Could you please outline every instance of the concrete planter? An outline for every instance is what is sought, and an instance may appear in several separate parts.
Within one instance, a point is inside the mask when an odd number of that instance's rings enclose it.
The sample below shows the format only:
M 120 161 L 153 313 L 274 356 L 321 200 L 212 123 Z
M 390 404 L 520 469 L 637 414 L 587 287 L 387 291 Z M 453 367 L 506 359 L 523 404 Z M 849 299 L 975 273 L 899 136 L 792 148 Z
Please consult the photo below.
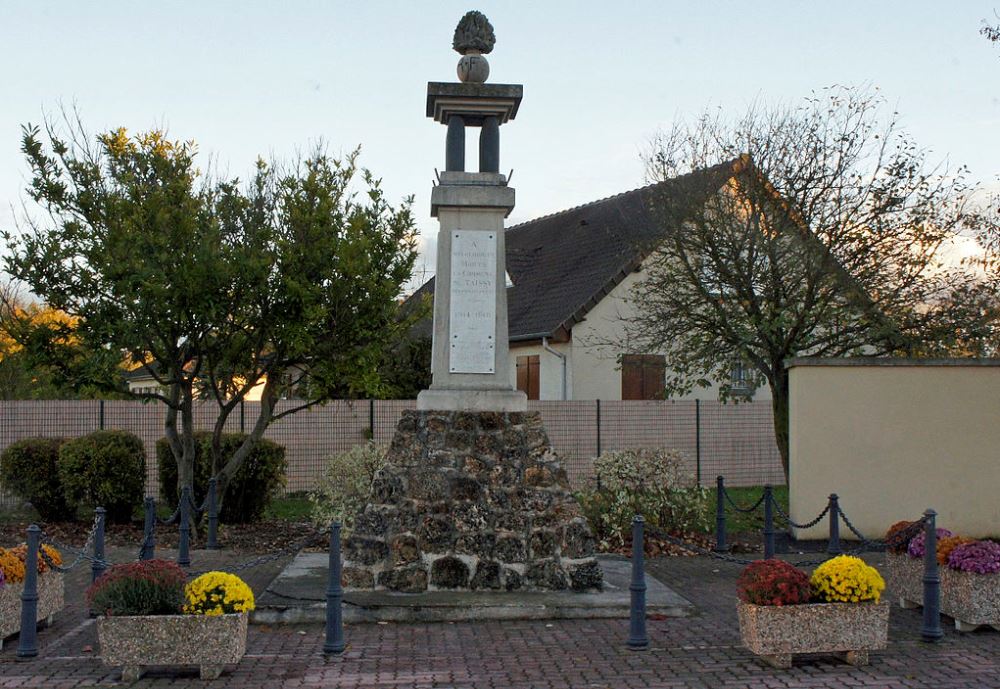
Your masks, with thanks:
M 38 576 L 38 584 L 37 621 L 50 624 L 55 613 L 60 611 L 64 606 L 64 578 L 62 573 L 49 571 Z M 24 587 L 23 583 L 7 584 L 0 588 L 0 649 L 2 649 L 4 639 L 20 631 L 21 617 L 21 597 Z
M 1000 631 L 1000 574 L 979 574 L 955 571 L 945 566 L 939 566 L 940 588 L 940 611 L 953 619 L 956 630 L 963 632 L 973 631 L 981 626 L 991 626 Z M 923 600 L 923 560 L 903 555 L 887 554 L 886 559 L 887 586 L 898 599 L 901 607 L 910 608 L 921 607 Z
M 201 679 L 216 679 L 225 666 L 238 663 L 246 652 L 247 626 L 248 615 L 243 613 L 217 616 L 191 615 L 129 616 L 98 617 L 97 626 L 102 659 L 106 665 L 123 667 L 122 678 L 125 682 L 137 681 L 146 666 L 159 665 L 199 666 Z
M 738 602 L 738 617 L 743 644 L 752 652 L 774 667 L 783 668 L 791 667 L 792 655 L 799 653 L 834 653 L 843 654 L 847 662 L 853 665 L 864 665 L 868 663 L 868 651 L 885 649 L 887 644 L 889 611 L 889 603 L 827 603 L 780 606 L 760 606 Z

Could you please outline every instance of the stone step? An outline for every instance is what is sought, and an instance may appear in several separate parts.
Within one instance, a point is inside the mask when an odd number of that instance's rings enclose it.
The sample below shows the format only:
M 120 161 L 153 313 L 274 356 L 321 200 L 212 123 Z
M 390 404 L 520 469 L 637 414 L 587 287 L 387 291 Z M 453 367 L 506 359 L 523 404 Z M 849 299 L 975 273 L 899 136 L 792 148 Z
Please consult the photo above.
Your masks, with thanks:
M 604 588 L 599 592 L 545 591 L 429 591 L 417 594 L 407 594 L 388 591 L 349 590 L 344 593 L 344 620 L 349 623 L 368 622 L 455 622 L 460 621 L 628 618 L 630 602 L 630 562 L 622 556 L 601 556 L 597 558 L 604 576 Z M 328 556 L 324 553 L 300 553 L 257 599 L 257 608 L 252 615 L 251 622 L 261 624 L 291 624 L 321 622 L 325 619 Z M 647 573 L 647 614 L 668 617 L 686 617 L 696 612 L 693 604 Z

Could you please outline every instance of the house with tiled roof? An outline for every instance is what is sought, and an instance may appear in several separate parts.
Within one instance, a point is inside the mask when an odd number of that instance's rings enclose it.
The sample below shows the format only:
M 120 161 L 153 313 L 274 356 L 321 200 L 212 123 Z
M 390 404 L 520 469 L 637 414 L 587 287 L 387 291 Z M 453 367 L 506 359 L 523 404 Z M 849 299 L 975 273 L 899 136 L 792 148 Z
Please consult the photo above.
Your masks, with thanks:
M 630 313 L 629 291 L 644 275 L 643 262 L 666 232 L 677 230 L 663 227 L 652 205 L 676 201 L 694 206 L 692 199 L 707 199 L 720 192 L 736 173 L 733 161 L 531 220 L 508 228 L 505 233 L 509 340 L 513 383 L 532 399 L 550 400 L 567 399 L 662 399 L 669 354 L 632 353 L 622 346 L 623 321 Z M 734 362 L 733 391 L 768 400 L 770 396 L 766 385 L 756 390 L 740 362 Z M 695 390 L 682 399 L 719 399 L 718 387 Z M 433 295 L 433 278 L 413 296 Z M 419 330 L 428 337 L 432 328 L 429 319 Z

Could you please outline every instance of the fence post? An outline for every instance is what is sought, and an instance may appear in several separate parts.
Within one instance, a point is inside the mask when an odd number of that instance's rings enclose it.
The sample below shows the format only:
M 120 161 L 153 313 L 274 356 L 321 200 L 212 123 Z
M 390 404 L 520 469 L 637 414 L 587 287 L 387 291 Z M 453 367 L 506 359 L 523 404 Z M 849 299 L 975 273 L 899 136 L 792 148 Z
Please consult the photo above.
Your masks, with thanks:
M 840 541 L 839 526 L 840 513 L 839 502 L 839 498 L 837 494 L 833 493 L 829 495 L 829 538 L 827 550 L 827 554 L 838 555 L 843 552 Z
M 98 417 L 99 415 L 98 422 L 99 430 L 105 430 L 105 403 L 104 399 L 100 399 L 99 402 Z
M 696 481 L 699 488 L 702 486 L 701 458 L 701 440 L 700 417 L 700 400 L 695 398 L 695 429 L 696 433 L 695 437 L 696 463 Z
M 923 622 L 921 632 L 922 639 L 926 642 L 935 642 L 944 637 L 940 622 L 940 579 L 936 554 L 936 512 L 932 509 L 927 509 L 925 513 L 925 543 L 923 589 Z
M 323 651 L 326 655 L 342 653 L 346 647 L 343 634 L 342 606 L 343 590 L 341 582 L 342 574 L 341 547 L 341 523 L 334 521 L 331 525 L 331 529 L 328 568 L 328 585 L 326 595 L 326 633 Z
M 601 406 L 600 399 L 596 399 L 596 456 L 599 457 L 602 453 L 601 422 Z
M 209 479 L 208 492 L 208 503 L 207 507 L 208 513 L 208 530 L 207 535 L 206 548 L 210 550 L 216 550 L 221 549 L 217 541 L 218 519 L 217 494 L 217 478 L 213 477 Z
M 27 528 L 27 551 L 25 561 L 24 587 L 21 596 L 21 618 L 19 640 L 16 657 L 22 659 L 35 658 L 38 654 L 37 641 L 37 605 L 38 601 L 37 580 L 37 562 L 41 531 L 37 525 L 33 524 Z
M 245 434 L 245 400 L 241 398 L 240 403 L 240 432 Z
M 191 499 L 190 486 L 183 486 L 180 497 L 179 534 L 179 539 L 177 560 L 177 564 L 182 567 L 189 567 L 191 563 L 189 550 L 190 544 L 190 507 Z
M 763 530 L 765 559 L 773 559 L 775 552 L 775 539 L 773 513 L 773 487 L 767 484 L 764 488 L 764 525 Z
M 630 629 L 627 647 L 631 650 L 644 650 L 648 648 L 649 644 L 646 628 L 646 586 L 644 574 L 644 518 L 640 515 L 636 515 L 633 520 L 632 547 L 632 576 L 630 586 Z
M 154 498 L 147 496 L 144 500 L 144 539 L 140 554 L 140 559 L 145 560 L 153 559 L 155 555 L 155 529 L 156 519 Z
M 92 582 L 101 576 L 106 570 L 105 559 L 105 538 L 106 510 L 102 507 L 97 507 L 95 511 L 96 515 L 96 522 L 93 549 L 92 576 Z
M 369 427 L 372 441 L 375 441 L 376 437 L 375 418 L 375 403 L 374 398 L 369 401 Z
M 726 552 L 728 548 L 726 542 L 726 532 L 725 497 L 724 476 L 718 475 L 716 481 L 717 490 L 716 509 L 716 539 L 715 552 Z

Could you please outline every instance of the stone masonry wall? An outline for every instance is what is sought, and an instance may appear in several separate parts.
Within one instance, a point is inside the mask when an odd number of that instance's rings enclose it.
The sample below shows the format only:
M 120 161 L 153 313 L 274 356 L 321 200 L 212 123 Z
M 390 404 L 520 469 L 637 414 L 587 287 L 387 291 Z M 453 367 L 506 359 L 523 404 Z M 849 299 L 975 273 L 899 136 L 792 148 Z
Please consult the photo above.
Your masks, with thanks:
M 356 521 L 354 531 L 345 544 L 344 580 L 348 588 L 381 589 L 413 593 L 439 589 L 480 590 L 593 590 L 602 587 L 601 569 L 594 558 L 594 539 L 569 489 L 566 473 L 551 447 L 538 413 L 406 411 L 399 423 L 388 454 L 388 463 L 375 480 L 371 500 Z

